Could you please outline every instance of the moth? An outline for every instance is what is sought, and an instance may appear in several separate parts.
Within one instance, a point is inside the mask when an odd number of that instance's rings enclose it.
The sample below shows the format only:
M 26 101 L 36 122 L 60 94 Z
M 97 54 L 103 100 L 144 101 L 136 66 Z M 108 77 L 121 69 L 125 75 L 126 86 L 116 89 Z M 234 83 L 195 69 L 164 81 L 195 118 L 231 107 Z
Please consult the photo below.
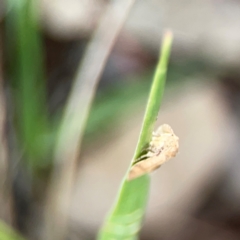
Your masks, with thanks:
M 168 161 L 170 159 L 176 156 L 177 153 L 179 148 L 179 139 L 174 133 L 171 127 L 167 124 L 163 124 L 158 128 L 156 132 L 153 132 L 151 141 L 148 148 L 147 149 L 147 153 L 139 158 L 135 162 L 130 169 L 128 176 L 128 180 L 132 180 L 139 177 L 143 175 L 151 172 L 158 168 L 164 163 Z

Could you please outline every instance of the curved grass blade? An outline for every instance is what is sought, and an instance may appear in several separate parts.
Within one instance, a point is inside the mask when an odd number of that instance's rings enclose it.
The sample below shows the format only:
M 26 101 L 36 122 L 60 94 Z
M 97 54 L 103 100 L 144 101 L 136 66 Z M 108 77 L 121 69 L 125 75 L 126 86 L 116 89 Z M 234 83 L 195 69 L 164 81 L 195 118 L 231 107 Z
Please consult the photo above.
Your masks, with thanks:
M 121 187 L 117 201 L 112 211 L 106 220 L 98 236 L 98 240 L 108 240 L 112 239 L 117 240 L 124 240 L 122 239 L 133 240 L 138 239 L 138 232 L 140 231 L 148 198 L 150 179 L 148 175 L 144 175 L 131 181 L 127 181 L 126 176 Z M 167 68 L 172 41 L 172 33 L 168 31 L 164 35 L 160 57 L 160 60 L 157 66 L 149 97 L 142 128 L 137 146 L 132 163 L 142 155 L 143 151 L 148 145 L 151 139 L 153 128 L 158 115 L 159 110 L 164 90 Z

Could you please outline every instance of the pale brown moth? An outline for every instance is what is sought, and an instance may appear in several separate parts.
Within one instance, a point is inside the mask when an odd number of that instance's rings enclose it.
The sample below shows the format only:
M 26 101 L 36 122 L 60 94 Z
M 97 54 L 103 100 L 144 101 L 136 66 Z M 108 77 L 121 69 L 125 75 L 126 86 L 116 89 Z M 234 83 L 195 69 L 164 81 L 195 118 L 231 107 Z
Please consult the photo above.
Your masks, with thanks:
M 179 139 L 174 133 L 171 127 L 167 124 L 163 124 L 158 128 L 156 132 L 153 132 L 151 142 L 150 142 L 147 154 L 146 154 L 142 156 L 138 159 L 135 161 L 138 163 L 133 164 L 131 168 L 130 169 L 128 176 L 128 180 L 132 180 L 143 175 L 151 172 L 158 168 L 164 163 L 168 161 L 170 159 L 176 156 L 179 146 Z M 143 160 L 140 159 L 145 159 Z

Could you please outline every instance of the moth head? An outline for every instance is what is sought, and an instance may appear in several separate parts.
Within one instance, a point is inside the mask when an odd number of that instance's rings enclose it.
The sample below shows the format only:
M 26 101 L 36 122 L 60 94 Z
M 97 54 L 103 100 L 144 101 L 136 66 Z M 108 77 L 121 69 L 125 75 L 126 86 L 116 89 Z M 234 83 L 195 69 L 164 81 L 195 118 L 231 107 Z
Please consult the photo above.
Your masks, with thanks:
M 161 125 L 157 130 L 157 133 L 160 134 L 174 134 L 174 133 L 171 127 L 167 124 L 165 124 Z

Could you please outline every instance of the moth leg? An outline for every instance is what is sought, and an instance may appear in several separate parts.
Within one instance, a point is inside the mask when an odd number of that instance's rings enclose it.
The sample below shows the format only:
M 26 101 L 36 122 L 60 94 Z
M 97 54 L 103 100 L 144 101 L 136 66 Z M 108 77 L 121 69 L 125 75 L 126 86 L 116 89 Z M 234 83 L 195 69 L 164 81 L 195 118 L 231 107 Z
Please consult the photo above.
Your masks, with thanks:
M 162 142 L 162 144 L 156 147 L 155 145 L 155 147 L 151 147 L 150 152 L 154 154 L 150 154 L 153 156 L 158 156 L 164 149 L 164 145 Z
M 141 160 L 149 157 L 149 152 L 152 152 L 152 147 L 150 146 L 146 147 L 148 148 L 143 148 L 141 152 L 141 154 L 144 154 L 142 155 L 134 161 L 134 163 L 140 161 Z M 146 152 L 145 153 L 145 154 L 142 153 Z
M 157 157 L 164 149 L 164 145 L 161 146 L 161 147 L 156 150 L 158 151 L 155 151 Z
M 150 153 L 149 155 L 149 151 L 148 153 L 141 156 L 134 161 L 134 165 L 135 164 L 140 161 L 144 160 L 152 156 L 151 155 Z
M 136 163 L 151 157 L 157 156 L 162 152 L 164 148 L 164 144 L 162 144 L 162 145 L 156 148 L 157 147 L 153 147 L 151 146 L 146 149 L 142 150 L 144 151 L 148 150 L 149 151 L 145 154 L 141 156 L 134 161 L 134 164 L 136 164 Z

